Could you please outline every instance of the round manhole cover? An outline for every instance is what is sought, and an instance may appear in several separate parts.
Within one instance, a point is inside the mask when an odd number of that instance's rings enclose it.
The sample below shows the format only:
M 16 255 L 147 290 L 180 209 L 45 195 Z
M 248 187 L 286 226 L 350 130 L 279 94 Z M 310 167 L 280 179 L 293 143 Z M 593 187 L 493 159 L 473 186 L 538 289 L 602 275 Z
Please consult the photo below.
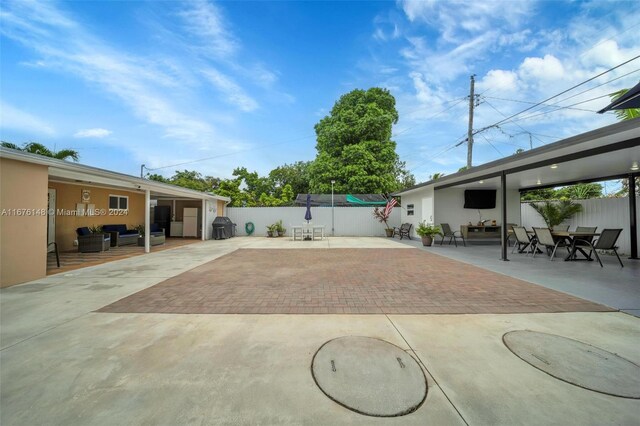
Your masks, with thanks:
M 315 354 L 312 363 L 312 375 L 318 386 L 328 397 L 349 409 L 365 415 L 383 417 L 401 416 L 417 410 L 426 398 L 427 390 L 426 376 L 414 358 L 400 348 L 390 343 L 373 338 L 350 336 L 333 339 L 325 343 Z
M 552 376 L 556 378 L 580 387 L 602 393 L 620 397 L 640 399 L 640 366 L 613 353 L 566 337 L 531 331 L 520 330 L 506 333 L 503 337 L 503 342 L 513 353 L 526 362 Z

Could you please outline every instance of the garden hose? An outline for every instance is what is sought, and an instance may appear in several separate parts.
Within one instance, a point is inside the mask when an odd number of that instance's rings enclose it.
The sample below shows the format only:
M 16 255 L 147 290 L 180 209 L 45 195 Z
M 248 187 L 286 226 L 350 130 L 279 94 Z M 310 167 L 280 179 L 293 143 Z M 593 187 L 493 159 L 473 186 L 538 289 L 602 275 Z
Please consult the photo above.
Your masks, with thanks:
M 253 223 L 252 222 L 249 222 L 245 223 L 245 230 L 248 236 L 249 235 L 253 234 L 255 227 Z

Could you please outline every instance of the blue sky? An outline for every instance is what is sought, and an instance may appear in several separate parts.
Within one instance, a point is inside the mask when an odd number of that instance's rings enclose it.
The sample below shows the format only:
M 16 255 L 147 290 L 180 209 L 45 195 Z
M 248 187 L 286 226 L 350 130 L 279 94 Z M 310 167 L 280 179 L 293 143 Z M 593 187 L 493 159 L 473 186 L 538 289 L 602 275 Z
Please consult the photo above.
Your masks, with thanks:
M 395 95 L 401 120 L 393 129 L 398 153 L 420 182 L 435 172 L 453 173 L 466 162 L 466 146 L 453 147 L 466 136 L 469 76 L 476 74 L 476 93 L 481 94 L 473 128 L 487 126 L 612 67 L 640 54 L 640 2 L 608 1 L 524 1 L 484 2 L 472 1 L 294 2 L 118 1 L 36 2 L 21 0 L 1 3 L 1 40 L 0 133 L 2 140 L 18 143 L 37 141 L 58 149 L 72 147 L 80 152 L 81 163 L 136 175 L 143 163 L 165 176 L 184 168 L 224 178 L 240 165 L 264 175 L 281 164 L 316 158 L 314 124 L 328 112 L 339 96 L 356 88 L 386 87 Z M 517 148 L 535 147 L 615 122 L 613 114 L 598 115 L 593 112 L 609 104 L 607 93 L 636 84 L 640 77 L 640 60 L 636 60 L 550 102 L 558 105 L 522 114 L 521 119 L 476 135 L 474 165 L 512 154 Z

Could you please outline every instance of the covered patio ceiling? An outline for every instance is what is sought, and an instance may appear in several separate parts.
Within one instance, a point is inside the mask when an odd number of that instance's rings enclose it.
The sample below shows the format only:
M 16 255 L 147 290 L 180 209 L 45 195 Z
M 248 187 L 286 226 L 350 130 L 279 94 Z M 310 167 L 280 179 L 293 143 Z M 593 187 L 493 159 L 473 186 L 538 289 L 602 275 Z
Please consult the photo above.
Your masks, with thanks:
M 572 137 L 525 152 L 501 159 L 457 173 L 410 187 L 393 195 L 403 195 L 418 191 L 427 186 L 433 187 L 436 191 L 451 187 L 500 189 L 502 223 L 507 223 L 507 211 L 506 202 L 508 189 L 526 190 L 603 180 L 625 178 L 629 179 L 629 230 L 631 241 L 631 259 L 638 259 L 637 240 L 637 221 L 635 177 L 640 176 L 640 118 L 621 122 Z M 502 260 L 508 260 L 506 251 L 507 231 L 506 227 L 502 227 Z

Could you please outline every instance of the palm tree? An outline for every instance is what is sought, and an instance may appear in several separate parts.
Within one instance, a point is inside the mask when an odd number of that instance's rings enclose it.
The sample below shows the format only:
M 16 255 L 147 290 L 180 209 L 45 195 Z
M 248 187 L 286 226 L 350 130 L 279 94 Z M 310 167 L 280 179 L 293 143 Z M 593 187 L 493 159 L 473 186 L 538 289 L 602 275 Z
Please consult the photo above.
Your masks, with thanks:
M 437 172 L 432 175 L 430 175 L 430 179 L 435 181 L 436 180 L 437 180 L 445 175 L 446 174 L 441 172 Z
M 568 199 L 563 199 L 556 203 L 547 201 L 539 204 L 533 203 L 528 203 L 532 208 L 541 215 L 543 219 L 549 228 L 556 226 L 578 213 L 582 211 L 582 205 L 575 203 Z
M 614 111 L 617 117 L 621 121 L 630 120 L 635 118 L 640 117 L 640 109 L 636 108 L 632 108 L 628 109 L 622 109 Z M 610 93 L 611 101 L 615 101 L 625 94 L 630 89 L 624 89 L 620 90 L 611 94 Z
M 45 156 L 62 160 L 70 159 L 76 162 L 79 161 L 79 153 L 75 150 L 69 149 L 65 149 L 58 151 L 52 151 L 42 144 L 34 142 L 30 142 L 23 145 L 23 147 L 19 147 L 18 145 L 8 142 L 3 141 L 1 146 L 8 148 Z

